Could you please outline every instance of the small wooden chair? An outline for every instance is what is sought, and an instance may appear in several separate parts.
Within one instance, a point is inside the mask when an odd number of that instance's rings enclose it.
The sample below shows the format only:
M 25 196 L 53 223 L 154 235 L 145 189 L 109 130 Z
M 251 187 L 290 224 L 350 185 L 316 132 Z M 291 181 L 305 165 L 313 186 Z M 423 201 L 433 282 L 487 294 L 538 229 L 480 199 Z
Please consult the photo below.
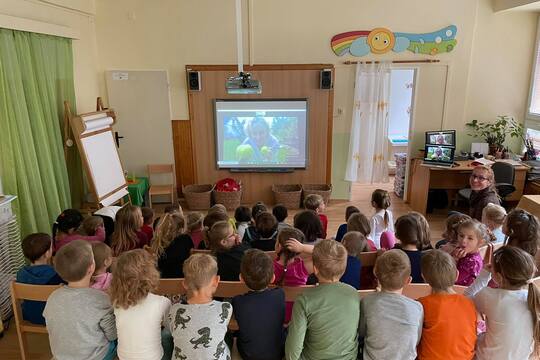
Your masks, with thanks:
M 19 345 L 21 354 L 21 359 L 26 360 L 29 356 L 27 339 L 25 333 L 32 333 L 49 334 L 45 325 L 37 325 L 24 320 L 23 319 L 21 304 L 22 300 L 42 301 L 46 301 L 52 292 L 62 286 L 60 285 L 33 285 L 18 283 L 13 281 L 10 286 L 11 297 L 15 320 L 15 324 L 19 341 Z
M 152 196 L 159 195 L 169 195 L 171 198 L 171 203 L 174 203 L 176 199 L 175 192 L 175 181 L 174 164 L 150 164 L 148 166 L 149 190 L 148 194 L 149 202 L 149 207 L 152 207 Z M 172 180 L 171 184 L 156 185 L 152 183 L 152 174 L 171 174 Z

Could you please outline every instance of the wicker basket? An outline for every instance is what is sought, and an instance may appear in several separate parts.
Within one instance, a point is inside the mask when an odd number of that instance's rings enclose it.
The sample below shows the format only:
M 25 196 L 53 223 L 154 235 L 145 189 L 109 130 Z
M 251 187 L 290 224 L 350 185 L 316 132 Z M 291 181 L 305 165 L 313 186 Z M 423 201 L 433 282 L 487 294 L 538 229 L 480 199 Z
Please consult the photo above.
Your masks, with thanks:
M 211 206 L 211 197 L 212 191 L 214 187 L 212 184 L 203 184 L 199 185 L 188 185 L 183 187 L 183 193 L 189 209 L 192 210 L 208 210 Z
M 240 190 L 236 191 L 228 192 L 213 190 L 214 202 L 216 204 L 221 204 L 225 206 L 227 210 L 234 210 L 241 205 L 241 201 L 243 189 L 242 185 L 240 181 L 237 182 L 240 184 Z
M 288 209 L 299 209 L 300 205 L 302 190 L 302 186 L 298 184 L 272 184 L 272 190 L 274 194 L 275 203 L 284 205 Z
M 332 185 L 324 184 L 303 184 L 302 186 L 303 194 L 303 198 L 304 198 L 311 194 L 317 194 L 322 196 L 325 204 L 328 205 L 329 201 L 330 201 L 330 197 L 332 190 Z

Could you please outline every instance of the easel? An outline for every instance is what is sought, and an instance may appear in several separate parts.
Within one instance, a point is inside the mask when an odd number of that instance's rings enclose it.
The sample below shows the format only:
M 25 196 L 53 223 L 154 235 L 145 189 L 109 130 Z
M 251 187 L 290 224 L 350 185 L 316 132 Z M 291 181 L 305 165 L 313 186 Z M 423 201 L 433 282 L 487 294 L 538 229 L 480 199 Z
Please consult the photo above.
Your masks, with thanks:
M 64 101 L 64 130 L 63 128 L 64 136 L 64 150 L 65 158 L 67 159 L 69 148 L 74 145 L 74 140 L 70 137 L 74 133 L 83 131 L 79 123 L 79 122 L 74 121 L 74 117 L 71 112 L 69 101 Z M 103 207 L 98 198 L 96 190 L 91 180 L 89 184 L 92 189 L 92 201 L 82 201 L 82 212 L 88 213 L 92 213 L 102 207 Z M 96 101 L 96 112 L 91 114 L 105 113 L 113 119 L 113 124 L 116 123 L 116 116 L 113 109 L 105 108 L 101 97 L 98 97 Z M 81 159 L 86 170 L 87 176 L 91 178 L 90 170 L 87 162 L 81 155 Z M 125 197 L 122 197 L 109 205 L 118 204 L 122 206 L 126 204 Z M 127 203 L 131 203 L 131 199 L 129 193 L 126 195 L 128 199 Z M 78 144 L 80 149 L 80 140 L 76 139 Z M 98 133 L 97 131 L 90 134 Z

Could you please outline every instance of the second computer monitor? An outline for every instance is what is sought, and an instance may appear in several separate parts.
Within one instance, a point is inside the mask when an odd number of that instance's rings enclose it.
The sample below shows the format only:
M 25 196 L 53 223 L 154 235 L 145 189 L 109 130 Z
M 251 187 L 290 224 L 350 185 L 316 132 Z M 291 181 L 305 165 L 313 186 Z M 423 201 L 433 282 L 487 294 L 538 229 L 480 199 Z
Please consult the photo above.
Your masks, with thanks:
M 456 147 L 456 130 L 443 130 L 441 131 L 430 131 L 426 132 L 426 136 L 425 143 L 427 145 L 438 145 Z

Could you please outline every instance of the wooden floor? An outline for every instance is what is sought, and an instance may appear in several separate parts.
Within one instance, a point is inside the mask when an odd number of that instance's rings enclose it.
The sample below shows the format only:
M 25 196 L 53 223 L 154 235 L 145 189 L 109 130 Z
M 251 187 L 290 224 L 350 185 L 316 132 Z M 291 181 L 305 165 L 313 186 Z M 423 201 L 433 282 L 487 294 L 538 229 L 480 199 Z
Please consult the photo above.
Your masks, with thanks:
M 403 202 L 403 200 L 395 196 L 393 192 L 393 183 L 387 184 L 365 185 L 352 184 L 352 198 L 350 202 L 346 201 L 332 200 L 327 208 L 326 213 L 329 219 L 328 230 L 328 236 L 334 236 L 339 225 L 345 222 L 344 215 L 346 207 L 350 205 L 356 206 L 364 213 L 370 217 L 373 213 L 370 202 L 371 194 L 373 190 L 380 188 L 388 190 L 391 194 L 392 203 L 391 208 L 395 219 L 411 210 L 409 206 Z M 8 330 L 4 332 L 4 336 L 0 341 L 0 359 L 5 360 L 19 360 L 20 356 L 17 337 L 13 321 Z M 48 345 L 48 340 L 46 335 L 31 335 L 28 342 L 30 345 L 31 360 L 52 359 Z M 432 240 L 434 242 L 440 239 L 446 216 L 446 211 L 441 211 L 441 214 L 432 214 L 427 217 L 431 228 Z M 291 211 L 287 220 L 288 222 L 292 222 L 292 218 L 297 211 Z M 157 206 L 158 214 L 163 207 Z M 237 354 L 233 354 L 233 359 L 239 358 Z

